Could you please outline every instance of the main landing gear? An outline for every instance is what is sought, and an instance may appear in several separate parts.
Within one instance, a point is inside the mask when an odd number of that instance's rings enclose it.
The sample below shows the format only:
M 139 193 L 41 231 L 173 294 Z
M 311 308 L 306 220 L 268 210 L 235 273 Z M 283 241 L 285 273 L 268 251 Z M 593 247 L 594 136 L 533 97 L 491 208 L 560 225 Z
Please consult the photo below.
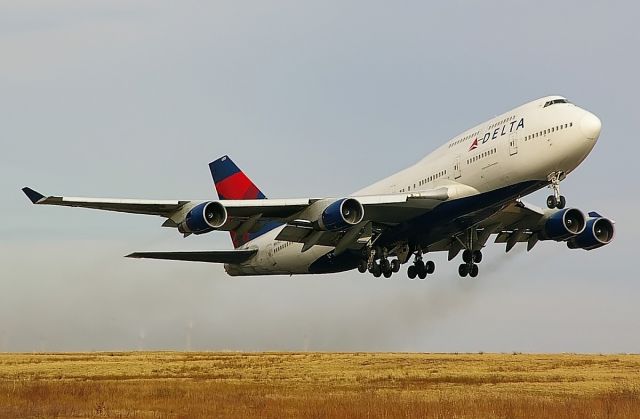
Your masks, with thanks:
M 466 232 L 465 243 L 460 238 L 456 237 L 458 241 L 465 249 L 462 255 L 463 263 L 459 265 L 458 272 L 461 277 L 469 276 L 473 278 L 477 277 L 479 270 L 478 265 L 482 260 L 482 252 L 479 250 L 474 250 L 474 240 L 478 240 L 475 235 L 476 231 L 470 228 Z
M 425 263 L 422 259 L 422 254 L 418 251 L 416 254 L 414 262 L 408 269 L 407 272 L 408 277 L 413 280 L 417 277 L 422 280 L 424 280 L 428 274 L 433 274 L 435 270 L 435 263 L 432 261 L 428 261 Z
M 476 250 L 472 251 L 466 248 L 463 252 L 463 263 L 459 265 L 458 272 L 461 277 L 465 277 L 468 275 L 473 278 L 477 276 L 479 272 L 478 265 L 476 265 L 482 261 L 482 254 L 480 250 Z
M 364 252 L 363 258 L 358 265 L 358 271 L 361 273 L 369 272 L 376 278 L 383 276 L 388 279 L 395 273 L 399 272 L 401 265 L 401 259 L 407 257 L 406 253 L 397 259 L 389 259 L 388 250 L 382 247 L 371 248 Z M 415 259 L 412 265 L 410 265 L 407 272 L 410 279 L 414 279 L 417 277 L 424 280 L 428 274 L 433 274 L 435 270 L 435 263 L 432 261 L 423 262 L 421 250 L 415 251 Z
M 559 209 L 563 209 L 566 205 L 566 201 L 565 197 L 560 194 L 560 181 L 564 179 L 565 175 L 561 172 L 553 172 L 548 176 L 548 180 L 552 183 L 548 186 L 553 190 L 553 195 L 547 196 L 547 207 L 551 209 L 555 208 Z
M 358 271 L 361 273 L 369 272 L 376 278 L 383 276 L 386 278 L 390 278 L 393 273 L 399 272 L 401 264 L 398 259 L 389 260 L 388 257 L 387 250 L 380 247 L 372 248 L 368 253 L 368 258 L 361 260 L 358 266 Z M 379 261 L 375 260 L 379 258 Z

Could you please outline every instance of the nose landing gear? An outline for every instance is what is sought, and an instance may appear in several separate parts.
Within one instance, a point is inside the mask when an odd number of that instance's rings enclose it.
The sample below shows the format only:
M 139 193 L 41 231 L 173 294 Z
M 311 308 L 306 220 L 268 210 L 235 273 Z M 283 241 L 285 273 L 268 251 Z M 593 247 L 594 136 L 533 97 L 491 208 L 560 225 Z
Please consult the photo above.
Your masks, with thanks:
M 551 209 L 555 208 L 559 209 L 563 209 L 566 205 L 566 201 L 565 197 L 560 194 L 560 181 L 564 179 L 565 176 L 563 172 L 554 172 L 548 175 L 548 180 L 552 183 L 548 186 L 553 190 L 553 195 L 547 196 L 547 207 Z

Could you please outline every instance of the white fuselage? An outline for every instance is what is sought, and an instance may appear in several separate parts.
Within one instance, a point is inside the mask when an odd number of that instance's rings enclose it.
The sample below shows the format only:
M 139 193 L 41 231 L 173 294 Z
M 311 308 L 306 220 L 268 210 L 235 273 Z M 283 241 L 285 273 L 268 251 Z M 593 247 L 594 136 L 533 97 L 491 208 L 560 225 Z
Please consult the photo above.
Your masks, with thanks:
M 465 189 L 465 193 L 479 194 L 528 181 L 547 181 L 549 174 L 556 172 L 566 176 L 582 162 L 593 148 L 600 132 L 600 121 L 596 116 L 570 103 L 563 103 L 564 98 L 557 96 L 548 96 L 528 103 L 480 124 L 456 136 L 413 165 L 356 192 L 352 196 L 414 192 L 444 187 L 454 190 L 459 187 Z M 302 243 L 278 241 L 274 240 L 283 227 L 279 227 L 245 244 L 242 248 L 258 248 L 257 256 L 242 265 L 224 265 L 229 275 L 282 274 L 296 274 L 309 273 L 310 264 L 331 251 L 332 247 L 317 245 L 302 253 Z

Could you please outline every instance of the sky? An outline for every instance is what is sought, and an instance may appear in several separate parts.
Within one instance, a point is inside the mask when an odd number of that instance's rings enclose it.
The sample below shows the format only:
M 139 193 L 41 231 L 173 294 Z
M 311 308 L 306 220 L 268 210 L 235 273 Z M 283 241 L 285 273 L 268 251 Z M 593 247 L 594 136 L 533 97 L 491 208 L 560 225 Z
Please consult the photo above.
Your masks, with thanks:
M 640 353 L 640 285 L 634 261 L 640 227 L 636 164 L 640 148 L 636 139 L 640 32 L 634 30 L 640 9 L 636 2 L 556 1 L 518 2 L 500 1 L 392 2 L 370 1 L 124 1 L 120 0 L 0 1 L 0 351 L 176 350 L 293 351 L 545 352 Z M 569 204 L 585 211 L 596 210 L 616 221 L 615 242 L 592 252 L 568 249 L 561 243 L 543 242 L 528 254 L 521 244 L 506 255 L 503 245 L 489 244 L 477 279 L 457 277 L 458 259 L 447 263 L 445 255 L 435 255 L 436 273 L 425 281 L 409 281 L 403 273 L 385 281 L 355 272 L 314 276 L 229 278 L 220 265 L 126 259 L 121 256 L 143 250 L 200 250 L 232 248 L 228 234 L 220 232 L 185 239 L 155 217 L 31 205 L 19 189 L 28 185 L 46 194 L 161 199 L 215 199 L 207 163 L 228 153 L 268 197 L 344 196 L 410 165 L 465 129 L 531 100 L 557 93 L 599 116 L 604 126 L 598 143 L 588 159 L 561 184 Z M 547 189 L 528 196 L 527 201 L 543 207 Z

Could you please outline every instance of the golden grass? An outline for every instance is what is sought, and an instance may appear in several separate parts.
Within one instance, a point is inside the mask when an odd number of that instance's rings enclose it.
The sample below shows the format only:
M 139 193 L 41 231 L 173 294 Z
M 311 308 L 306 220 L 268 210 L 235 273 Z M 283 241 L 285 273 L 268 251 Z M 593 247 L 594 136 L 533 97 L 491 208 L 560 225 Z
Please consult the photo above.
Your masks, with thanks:
M 106 417 L 129 418 L 259 417 L 272 418 L 300 417 L 413 418 L 640 418 L 640 355 L 415 354 L 387 353 L 221 353 L 131 352 L 115 353 L 0 354 L 0 417 Z

